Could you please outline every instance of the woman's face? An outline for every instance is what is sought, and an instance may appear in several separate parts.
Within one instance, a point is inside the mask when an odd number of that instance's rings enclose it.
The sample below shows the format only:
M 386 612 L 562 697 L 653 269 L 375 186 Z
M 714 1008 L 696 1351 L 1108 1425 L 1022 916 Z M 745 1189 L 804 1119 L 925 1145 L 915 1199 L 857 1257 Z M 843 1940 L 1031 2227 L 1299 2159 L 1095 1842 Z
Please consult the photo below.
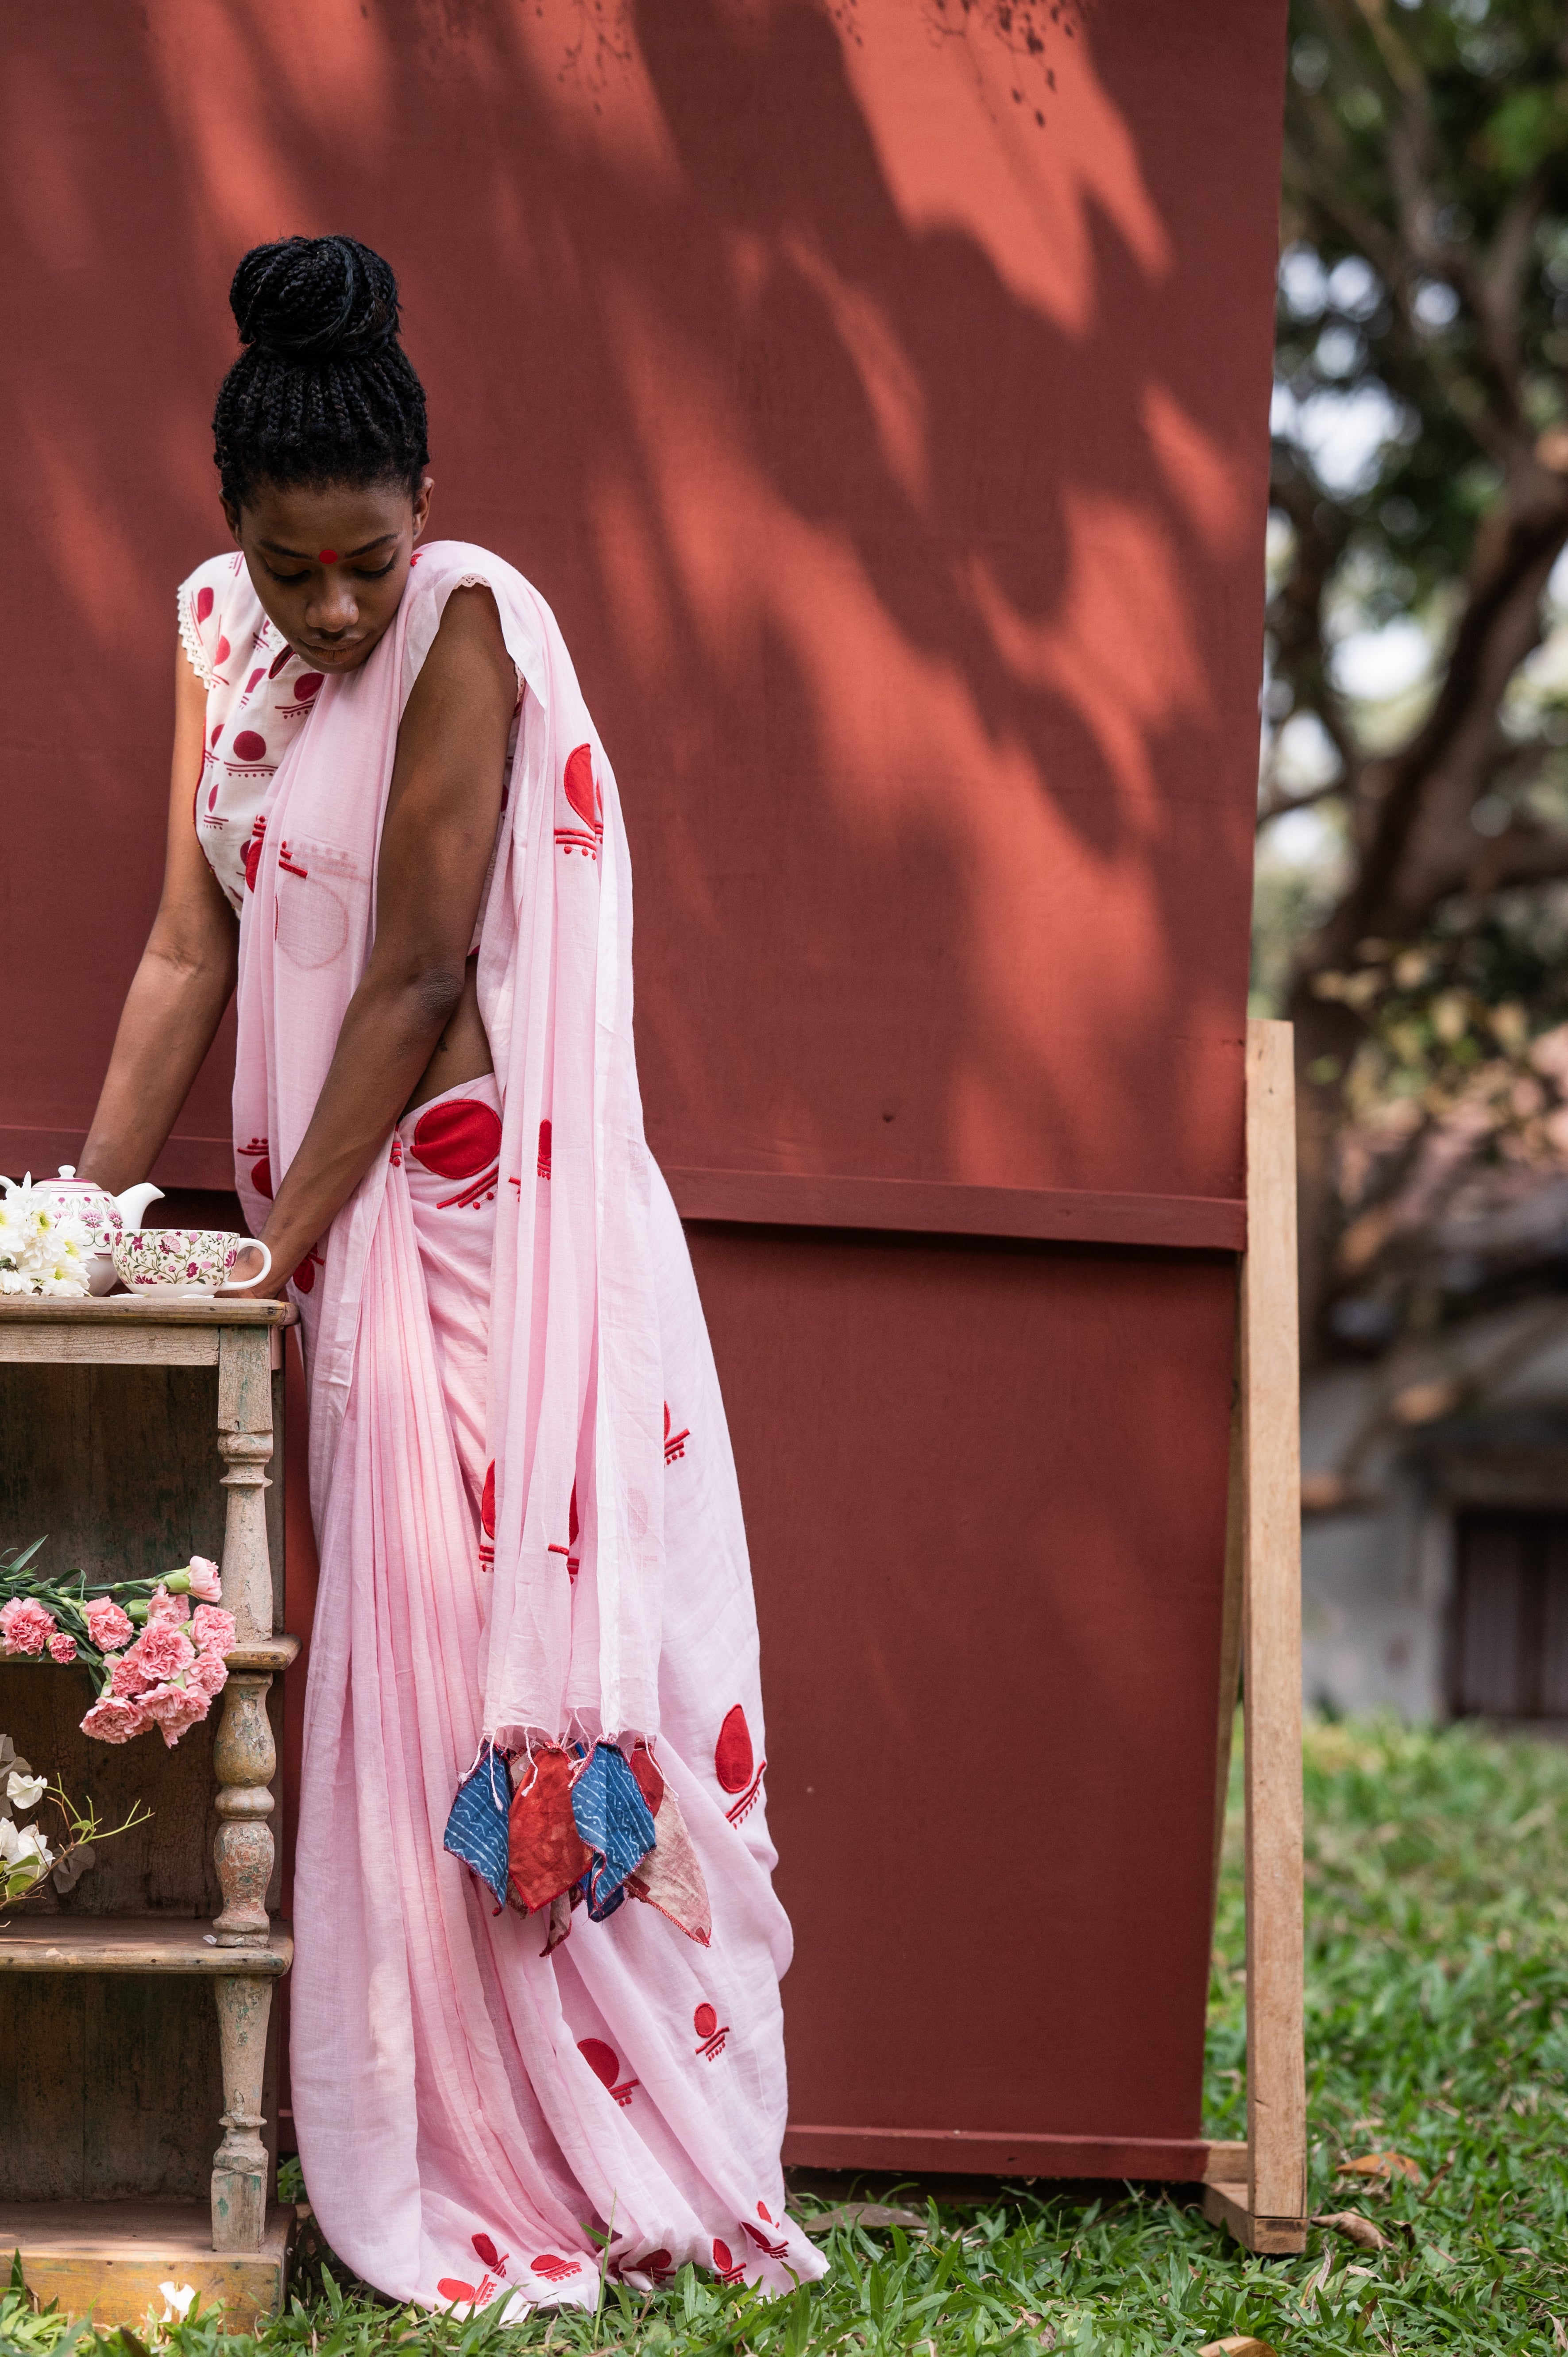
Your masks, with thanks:
M 365 662 L 396 614 L 408 577 L 413 551 L 425 526 L 432 486 L 427 478 L 415 498 L 398 483 L 317 487 L 261 485 L 239 512 L 225 511 L 258 597 L 268 617 L 295 651 L 317 671 L 344 673 Z

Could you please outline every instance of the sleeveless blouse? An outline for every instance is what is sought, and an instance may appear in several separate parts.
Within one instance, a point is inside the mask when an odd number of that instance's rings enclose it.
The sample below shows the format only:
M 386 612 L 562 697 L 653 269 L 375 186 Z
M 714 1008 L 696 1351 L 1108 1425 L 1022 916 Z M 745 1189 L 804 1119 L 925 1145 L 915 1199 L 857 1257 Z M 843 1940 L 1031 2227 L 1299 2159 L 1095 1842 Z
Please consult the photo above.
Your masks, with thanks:
M 240 550 L 209 558 L 188 576 L 176 594 L 182 650 L 208 692 L 202 770 L 193 805 L 198 841 L 235 914 L 242 915 L 247 888 L 252 888 L 265 830 L 263 809 L 274 772 L 312 709 L 325 681 L 284 640 L 262 607 Z M 521 676 L 507 751 L 506 772 L 509 777 L 518 743 L 522 697 Z M 468 953 L 478 951 L 495 858 L 494 846 Z
M 202 775 L 195 794 L 194 819 L 200 845 L 233 909 L 240 914 L 261 846 L 260 813 L 274 772 L 325 681 L 284 640 L 263 609 L 240 551 L 212 557 L 191 573 L 177 591 L 177 618 L 183 650 L 208 694 Z

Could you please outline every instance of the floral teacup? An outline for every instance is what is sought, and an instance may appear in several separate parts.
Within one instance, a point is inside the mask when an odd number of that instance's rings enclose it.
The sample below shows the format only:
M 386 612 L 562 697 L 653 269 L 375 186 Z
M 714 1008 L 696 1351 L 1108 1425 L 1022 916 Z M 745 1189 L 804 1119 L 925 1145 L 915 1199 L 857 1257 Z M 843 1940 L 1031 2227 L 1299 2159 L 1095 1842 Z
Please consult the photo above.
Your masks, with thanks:
M 263 1243 L 229 1232 L 186 1229 L 164 1229 L 116 1234 L 112 1248 L 115 1273 L 132 1292 L 161 1297 L 213 1296 L 221 1291 L 240 1291 L 262 1282 L 271 1273 L 271 1254 Z M 230 1274 L 242 1252 L 255 1252 L 262 1255 L 262 1267 L 242 1278 L 232 1278 Z

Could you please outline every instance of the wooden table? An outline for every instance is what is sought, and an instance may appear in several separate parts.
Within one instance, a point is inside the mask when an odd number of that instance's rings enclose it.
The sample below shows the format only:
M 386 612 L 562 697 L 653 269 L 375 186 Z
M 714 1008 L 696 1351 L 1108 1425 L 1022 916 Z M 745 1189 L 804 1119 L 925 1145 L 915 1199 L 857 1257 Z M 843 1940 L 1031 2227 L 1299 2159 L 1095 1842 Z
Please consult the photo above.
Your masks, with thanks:
M 282 2304 L 290 2214 L 270 2203 L 274 2159 L 264 2135 L 263 2092 L 273 1989 L 292 1962 L 292 1937 L 269 1916 L 276 1750 L 267 1704 L 274 1681 L 298 1652 L 296 1640 L 278 1632 L 280 1584 L 268 1530 L 276 1371 L 291 1306 L 239 1297 L 145 1303 L 130 1295 L 72 1302 L 0 1299 L 0 1357 L 12 1423 L 37 1418 L 39 1458 L 47 1459 L 63 1420 L 97 1464 L 96 1523 L 85 1527 L 92 1577 L 113 1577 L 117 1516 L 132 1537 L 138 1532 L 138 1489 L 166 1488 L 191 1449 L 190 1432 L 159 1434 L 145 1411 L 119 1429 L 102 1402 L 65 1411 L 45 1372 L 64 1369 L 216 1370 L 215 1437 L 225 1501 L 221 1546 L 222 1603 L 235 1616 L 236 1638 L 210 1758 L 217 1824 L 211 1848 L 222 1905 L 211 1921 L 150 1911 L 159 1878 L 145 1874 L 136 1904 L 102 1911 L 111 1884 L 91 1874 L 62 1902 L 50 1890 L 0 1921 L 0 1990 L 22 1975 L 154 1982 L 177 2004 L 179 1984 L 209 1982 L 216 2002 L 222 2091 L 221 2137 L 210 2166 L 210 2208 L 166 2194 L 179 2169 L 162 2150 L 155 2156 L 146 2198 L 59 2198 L 70 2179 L 50 2126 L 57 2108 L 70 2137 L 70 2089 L 45 2077 L 32 2093 L 41 2116 L 11 2123 L 34 2141 L 38 2177 L 55 2199 L 0 2199 L 0 2245 L 19 2249 L 28 2287 L 105 2325 L 162 2312 L 161 2283 L 193 2284 L 205 2304 L 221 2298 L 235 2328 Z M 151 1779 L 193 1774 L 195 1729 L 166 1763 L 155 1758 L 152 1736 L 113 1753 L 91 1746 L 99 1781 L 107 1760 L 126 1803 Z M 81 2162 L 81 2193 L 145 2164 L 130 2154 Z M 71 1675 L 50 1665 L 10 1665 L 35 1692 Z M 46 1748 L 31 1754 L 35 1767 L 57 1768 Z

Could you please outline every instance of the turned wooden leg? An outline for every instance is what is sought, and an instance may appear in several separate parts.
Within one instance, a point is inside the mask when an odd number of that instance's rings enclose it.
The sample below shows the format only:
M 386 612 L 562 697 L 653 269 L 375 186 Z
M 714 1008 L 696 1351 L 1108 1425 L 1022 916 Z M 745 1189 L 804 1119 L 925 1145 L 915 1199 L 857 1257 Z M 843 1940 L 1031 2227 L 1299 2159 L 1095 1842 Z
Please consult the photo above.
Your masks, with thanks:
M 227 1469 L 220 1481 L 228 1493 L 221 1579 L 223 1603 L 235 1618 L 237 1645 L 242 1648 L 274 1635 L 274 1592 L 266 1529 L 265 1490 L 270 1486 L 266 1470 L 274 1451 L 269 1332 L 259 1328 L 224 1328 L 220 1343 L 218 1446 Z
M 213 1984 L 220 2027 L 225 2108 L 222 2116 L 223 2138 L 214 2157 L 211 2182 L 212 2237 L 214 2251 L 253 2252 L 263 2245 L 266 2222 L 269 2158 L 261 2133 L 263 2123 L 261 2105 L 272 1989 L 271 1980 L 258 1975 L 218 1976 Z
M 213 1924 L 220 1946 L 264 1944 L 270 1932 L 266 1900 L 275 1852 L 268 1820 L 274 1805 L 270 1785 L 276 1768 L 275 1746 L 265 1704 L 272 1676 L 244 1670 L 231 1670 L 223 1695 L 223 1708 L 213 1756 L 219 1785 L 215 1804 L 220 1822 L 214 1842 L 214 1857 L 225 1904 Z

